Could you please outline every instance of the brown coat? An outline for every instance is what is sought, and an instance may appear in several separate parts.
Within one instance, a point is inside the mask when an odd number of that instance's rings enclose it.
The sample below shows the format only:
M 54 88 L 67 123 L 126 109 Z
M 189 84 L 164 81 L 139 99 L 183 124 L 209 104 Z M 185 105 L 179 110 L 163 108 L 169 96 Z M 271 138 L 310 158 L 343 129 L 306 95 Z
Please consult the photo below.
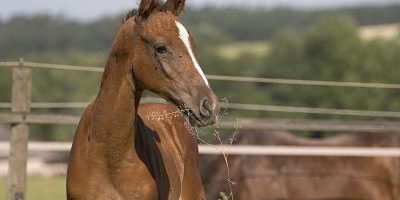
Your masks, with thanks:
M 103 145 L 95 143 L 86 130 L 87 126 L 79 126 L 75 139 L 74 146 L 72 149 L 68 175 L 68 199 L 102 199 L 106 200 L 113 199 L 143 199 L 147 200 L 151 199 L 204 199 L 205 194 L 202 188 L 198 166 L 198 150 L 196 141 L 185 126 L 187 122 L 181 115 L 163 118 L 159 120 L 152 117 L 155 111 L 162 113 L 174 113 L 177 109 L 173 106 L 165 104 L 144 104 L 139 107 L 139 115 L 142 117 L 137 117 L 135 137 L 132 141 L 135 144 L 133 149 L 129 150 L 121 159 L 120 156 L 109 152 L 105 158 L 103 155 L 96 156 L 91 150 L 94 145 Z M 92 114 L 90 107 L 83 117 L 84 125 L 86 120 L 90 119 Z M 115 162 L 123 162 L 115 165 L 102 164 L 109 161 L 110 157 L 114 157 Z M 108 166 L 106 169 L 104 165 Z

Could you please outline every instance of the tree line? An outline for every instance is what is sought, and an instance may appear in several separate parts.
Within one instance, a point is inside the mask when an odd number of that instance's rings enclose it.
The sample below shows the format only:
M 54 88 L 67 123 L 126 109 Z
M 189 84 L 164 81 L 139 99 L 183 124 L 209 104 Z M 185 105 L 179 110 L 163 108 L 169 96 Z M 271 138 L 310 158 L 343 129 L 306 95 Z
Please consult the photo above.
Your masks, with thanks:
M 291 9 L 287 8 L 279 8 L 270 10 L 260 9 L 249 10 L 234 8 L 205 8 L 197 10 L 187 10 L 183 18 L 184 23 L 188 25 L 190 29 L 200 43 L 210 45 L 235 41 L 264 40 L 269 40 L 278 32 L 283 28 L 291 28 L 301 32 L 308 26 L 314 23 L 323 16 L 338 14 L 343 14 L 353 18 L 358 25 L 368 25 L 390 23 L 396 23 L 400 21 L 400 4 L 387 5 L 389 6 L 373 7 L 369 6 L 328 10 L 318 10 L 312 11 Z M 73 51 L 92 52 L 102 52 L 107 51 L 111 43 L 115 33 L 119 26 L 122 16 L 109 16 L 90 22 L 82 22 L 66 18 L 62 16 L 53 16 L 44 14 L 42 15 L 18 15 L 4 21 L 0 21 L 0 59 L 7 59 L 41 53 L 64 53 Z

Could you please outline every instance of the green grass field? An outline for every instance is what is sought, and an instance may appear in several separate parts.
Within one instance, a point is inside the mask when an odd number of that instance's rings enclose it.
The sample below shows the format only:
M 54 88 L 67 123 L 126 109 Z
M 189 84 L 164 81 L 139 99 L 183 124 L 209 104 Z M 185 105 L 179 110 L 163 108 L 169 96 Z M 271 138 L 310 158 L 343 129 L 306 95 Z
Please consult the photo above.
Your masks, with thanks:
M 50 178 L 34 177 L 30 177 L 28 180 L 27 191 L 27 195 L 26 200 L 59 200 L 66 199 L 65 190 L 65 176 L 57 176 Z M 0 200 L 6 200 L 7 182 L 7 178 L 2 178 L 0 181 Z

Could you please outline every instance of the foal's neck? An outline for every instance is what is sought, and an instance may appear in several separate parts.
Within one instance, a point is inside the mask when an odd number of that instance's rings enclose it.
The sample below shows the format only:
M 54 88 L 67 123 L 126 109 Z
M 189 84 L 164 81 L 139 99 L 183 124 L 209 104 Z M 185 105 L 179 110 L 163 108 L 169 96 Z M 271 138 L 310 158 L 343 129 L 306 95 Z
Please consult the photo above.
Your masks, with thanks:
M 138 91 L 135 85 L 129 65 L 130 65 L 130 59 L 122 59 L 115 55 L 111 54 L 106 66 L 99 94 L 96 99 L 94 105 L 92 131 L 94 139 L 104 148 L 103 154 L 111 156 L 107 159 L 111 159 L 113 163 L 118 163 L 119 160 L 114 159 L 124 159 L 114 155 L 125 155 L 134 149 L 134 134 L 137 109 L 141 96 L 141 91 Z

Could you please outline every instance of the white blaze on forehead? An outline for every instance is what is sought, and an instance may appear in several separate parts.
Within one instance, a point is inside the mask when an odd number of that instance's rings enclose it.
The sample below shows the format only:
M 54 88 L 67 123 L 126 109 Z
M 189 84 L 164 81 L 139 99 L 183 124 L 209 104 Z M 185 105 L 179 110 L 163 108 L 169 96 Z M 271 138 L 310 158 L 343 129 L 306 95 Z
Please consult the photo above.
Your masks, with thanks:
M 199 64 L 193 52 L 189 38 L 190 38 L 188 31 L 186 29 L 180 22 L 176 21 L 176 24 L 178 28 L 179 32 L 179 36 L 182 41 L 187 49 L 193 63 L 198 72 L 204 81 L 207 86 L 209 86 L 209 85 L 208 81 Z

